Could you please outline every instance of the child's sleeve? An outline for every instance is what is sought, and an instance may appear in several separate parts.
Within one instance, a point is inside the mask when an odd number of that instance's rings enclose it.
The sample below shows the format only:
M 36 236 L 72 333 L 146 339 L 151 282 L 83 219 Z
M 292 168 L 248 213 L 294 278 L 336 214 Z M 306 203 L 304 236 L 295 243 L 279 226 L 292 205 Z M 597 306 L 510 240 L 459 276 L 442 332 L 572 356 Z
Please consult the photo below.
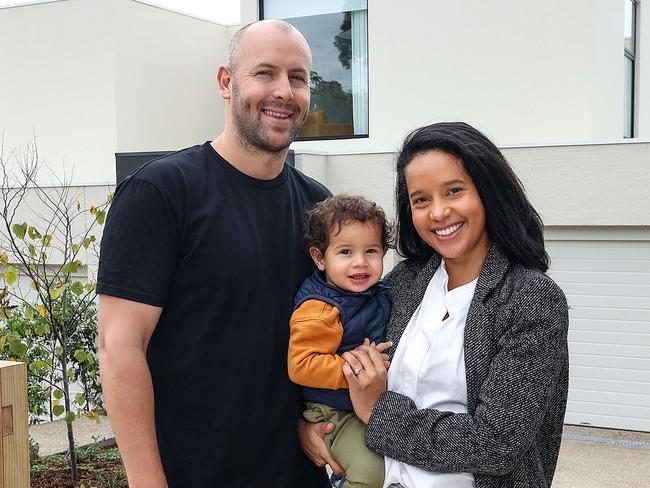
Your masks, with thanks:
M 290 334 L 288 356 L 288 368 L 290 379 L 295 383 L 308 387 L 334 389 L 349 388 L 342 370 L 345 361 L 336 352 L 343 336 L 343 328 L 341 323 L 339 309 L 319 300 L 307 300 L 293 313 L 290 323 Z

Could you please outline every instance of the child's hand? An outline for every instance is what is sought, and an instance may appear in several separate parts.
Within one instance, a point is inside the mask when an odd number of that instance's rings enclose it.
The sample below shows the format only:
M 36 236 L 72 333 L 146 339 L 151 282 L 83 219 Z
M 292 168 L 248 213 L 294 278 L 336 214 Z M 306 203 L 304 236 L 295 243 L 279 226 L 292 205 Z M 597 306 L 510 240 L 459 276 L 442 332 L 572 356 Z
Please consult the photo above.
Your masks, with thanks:
M 381 353 L 381 357 L 384 363 L 385 368 L 389 370 L 390 364 L 389 356 L 383 352 L 393 346 L 393 342 L 389 341 L 377 344 L 373 341 L 371 342 L 367 337 L 362 344 L 365 346 L 369 346 L 374 347 L 377 351 Z

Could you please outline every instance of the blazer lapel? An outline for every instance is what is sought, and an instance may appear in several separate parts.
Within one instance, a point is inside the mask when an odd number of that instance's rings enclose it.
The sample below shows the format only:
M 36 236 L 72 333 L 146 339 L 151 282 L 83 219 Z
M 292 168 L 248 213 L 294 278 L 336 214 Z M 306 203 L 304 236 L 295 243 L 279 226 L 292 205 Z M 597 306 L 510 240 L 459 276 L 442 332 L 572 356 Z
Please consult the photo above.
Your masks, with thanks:
M 464 335 L 464 352 L 466 372 L 468 411 L 473 414 L 477 406 L 479 390 L 488 373 L 491 361 L 496 351 L 496 345 L 493 335 L 494 315 L 495 311 L 489 302 L 492 293 L 502 280 L 509 267 L 509 261 L 502 253 L 496 244 L 492 244 L 481 270 L 466 321 Z

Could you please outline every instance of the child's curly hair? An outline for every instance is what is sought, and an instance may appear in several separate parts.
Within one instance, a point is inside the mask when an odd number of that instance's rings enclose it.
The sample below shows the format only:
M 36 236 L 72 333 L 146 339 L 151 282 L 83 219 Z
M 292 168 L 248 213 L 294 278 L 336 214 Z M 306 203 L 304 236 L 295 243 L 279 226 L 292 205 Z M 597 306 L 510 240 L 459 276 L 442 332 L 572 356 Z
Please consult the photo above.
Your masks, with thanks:
M 394 247 L 394 225 L 388 221 L 384 212 L 377 204 L 360 196 L 345 194 L 333 195 L 321 202 L 307 213 L 304 237 L 307 248 L 316 247 L 323 254 L 329 245 L 330 236 L 340 233 L 342 225 L 352 222 L 375 222 L 381 229 L 382 248 L 386 249 Z

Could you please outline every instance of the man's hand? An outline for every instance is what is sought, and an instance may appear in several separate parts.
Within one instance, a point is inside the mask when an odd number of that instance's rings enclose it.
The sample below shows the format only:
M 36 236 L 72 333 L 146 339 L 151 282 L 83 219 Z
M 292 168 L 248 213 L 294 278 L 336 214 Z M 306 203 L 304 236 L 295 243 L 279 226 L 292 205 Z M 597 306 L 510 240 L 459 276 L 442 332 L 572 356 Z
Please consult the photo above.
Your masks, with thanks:
M 339 476 L 344 476 L 345 472 L 338 463 L 334 460 L 326 446 L 324 440 L 324 436 L 333 430 L 334 425 L 326 422 L 310 423 L 303 419 L 299 419 L 298 436 L 300 445 L 305 453 L 315 465 L 321 467 L 327 464 L 332 469 L 333 473 Z

